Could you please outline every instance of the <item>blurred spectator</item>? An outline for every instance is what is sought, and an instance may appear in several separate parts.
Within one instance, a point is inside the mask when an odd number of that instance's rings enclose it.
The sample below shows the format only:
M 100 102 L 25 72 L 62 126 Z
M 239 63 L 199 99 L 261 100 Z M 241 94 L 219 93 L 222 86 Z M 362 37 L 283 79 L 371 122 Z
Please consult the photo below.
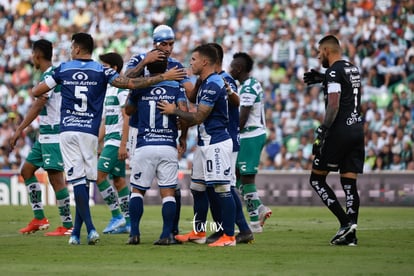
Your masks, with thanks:
M 315 126 L 320 124 L 324 110 L 324 96 L 320 85 L 305 86 L 302 79 L 303 73 L 311 68 L 323 72 L 317 57 L 317 41 L 327 33 L 336 34 L 344 46 L 344 58 L 352 60 L 360 68 L 363 86 L 362 105 L 366 123 L 366 153 L 373 151 L 379 156 L 370 170 L 389 169 L 393 158 L 389 158 L 389 153 L 400 151 L 401 159 L 407 169 L 414 169 L 413 152 L 414 124 L 414 7 L 411 1 L 346 1 L 342 2 L 328 1 L 205 1 L 198 0 L 130 1 L 51 0 L 31 1 L 5 0 L 0 2 L 0 124 L 6 123 L 7 129 L 13 129 L 14 121 L 18 121 L 31 103 L 30 86 L 38 81 L 38 72 L 34 71 L 30 62 L 31 41 L 37 37 L 44 37 L 54 42 L 53 64 L 58 64 L 69 58 L 71 34 L 78 31 L 90 32 L 94 36 L 96 44 L 94 56 L 109 51 L 118 51 L 127 61 L 133 52 L 146 52 L 152 48 L 151 32 L 154 25 L 165 23 L 173 27 L 176 35 L 173 57 L 188 65 L 192 48 L 200 43 L 214 41 L 223 45 L 225 52 L 223 67 L 227 68 L 235 52 L 246 51 L 255 57 L 255 66 L 251 74 L 260 80 L 265 88 L 266 108 L 265 112 L 270 135 L 276 135 L 275 139 L 269 137 L 267 157 L 262 160 L 261 168 L 294 170 L 307 169 L 298 156 L 302 149 L 305 159 L 309 158 Z M 8 145 L 1 150 L 2 168 L 12 168 L 25 158 L 24 152 L 36 137 L 38 129 L 34 120 L 21 143 L 22 151 L 9 152 Z M 191 168 L 192 146 L 196 138 L 192 132 L 189 136 L 189 148 L 180 163 L 181 168 Z M 272 157 L 279 147 L 282 152 L 289 142 L 295 145 L 295 151 L 279 155 L 277 168 Z

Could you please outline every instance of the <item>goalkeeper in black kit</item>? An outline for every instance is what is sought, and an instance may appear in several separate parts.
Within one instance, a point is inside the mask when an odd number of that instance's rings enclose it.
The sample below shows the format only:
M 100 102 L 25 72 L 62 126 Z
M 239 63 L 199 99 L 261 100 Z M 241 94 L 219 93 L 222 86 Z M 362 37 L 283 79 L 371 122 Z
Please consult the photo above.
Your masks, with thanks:
M 329 242 L 333 245 L 344 245 L 353 246 L 357 245 L 356 232 L 360 202 L 357 187 L 357 175 L 363 172 L 364 154 L 364 145 L 363 120 L 360 107 L 361 95 L 361 78 L 358 68 L 348 61 L 342 59 L 342 53 L 340 43 L 334 35 L 327 35 L 319 41 L 318 52 L 318 57 L 323 67 L 327 69 L 325 74 L 312 70 L 304 74 L 304 80 L 307 85 L 322 83 L 325 100 L 325 114 L 323 122 L 316 130 L 316 138 L 313 145 L 313 152 L 314 156 L 311 175 L 309 180 L 311 185 L 323 202 L 336 217 L 340 224 L 339 230 Z M 330 186 L 325 182 L 329 172 L 339 170 L 340 176 L 340 182 L 344 191 L 346 200 L 346 206 L 345 211 Z

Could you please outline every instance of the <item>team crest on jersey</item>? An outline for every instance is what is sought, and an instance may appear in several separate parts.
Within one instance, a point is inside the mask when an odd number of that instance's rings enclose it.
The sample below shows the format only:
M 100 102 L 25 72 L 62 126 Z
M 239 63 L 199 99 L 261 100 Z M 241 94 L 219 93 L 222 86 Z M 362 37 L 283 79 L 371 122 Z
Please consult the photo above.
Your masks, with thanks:
M 88 79 L 88 75 L 86 73 L 82 72 L 77 72 L 73 74 L 72 79 L 79 81 L 84 81 Z
M 133 176 L 135 180 L 141 179 L 140 178 L 142 173 L 140 172 L 135 174 L 133 175 L 135 176 Z
M 154 88 L 150 91 L 150 93 L 152 96 L 165 95 L 167 91 L 165 91 L 167 90 L 161 87 L 156 87 Z

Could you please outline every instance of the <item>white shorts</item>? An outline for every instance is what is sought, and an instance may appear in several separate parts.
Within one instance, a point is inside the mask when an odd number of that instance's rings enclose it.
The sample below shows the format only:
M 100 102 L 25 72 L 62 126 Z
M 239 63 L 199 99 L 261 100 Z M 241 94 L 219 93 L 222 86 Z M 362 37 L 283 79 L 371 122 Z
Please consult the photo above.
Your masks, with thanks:
M 176 148 L 169 146 L 144 146 L 136 149 L 134 153 L 134 157 L 131 161 L 131 171 L 130 182 L 131 186 L 140 190 L 148 190 L 156 176 L 159 188 L 176 188 L 178 180 L 178 153 Z
M 232 140 L 229 139 L 222 142 L 205 146 L 197 146 L 195 151 L 193 160 L 192 179 L 193 182 L 208 185 L 219 185 L 230 184 L 232 179 L 232 167 L 235 163 L 232 159 Z
M 231 155 L 231 170 L 232 176 L 231 183 L 230 181 L 231 186 L 235 187 L 236 185 L 236 180 L 237 182 L 236 175 L 236 164 L 237 160 L 238 152 L 232 152 Z
M 137 142 L 138 128 L 132 127 L 130 125 L 129 129 L 127 147 L 127 149 L 129 153 L 129 159 L 132 160 L 136 147 Z
M 89 180 L 96 181 L 97 179 L 97 168 L 98 158 L 97 154 L 98 146 L 98 137 L 94 135 L 86 133 L 71 131 L 68 131 L 60 133 L 60 147 L 64 164 L 66 176 L 68 182 L 85 177 Z

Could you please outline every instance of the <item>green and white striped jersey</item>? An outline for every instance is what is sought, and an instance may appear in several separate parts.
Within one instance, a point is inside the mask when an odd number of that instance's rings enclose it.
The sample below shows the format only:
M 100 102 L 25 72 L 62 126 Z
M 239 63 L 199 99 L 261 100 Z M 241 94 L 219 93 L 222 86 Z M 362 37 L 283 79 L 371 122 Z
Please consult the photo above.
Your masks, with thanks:
M 61 97 L 61 89 L 60 84 L 52 89 L 47 93 L 48 100 L 46 104 L 41 111 L 39 115 L 39 134 L 59 134 L 60 119 Z M 41 81 L 43 81 L 47 76 L 52 75 L 55 67 L 50 66 L 41 76 Z
M 240 106 L 251 107 L 251 111 L 248 118 L 244 128 L 248 130 L 248 132 L 243 132 L 240 134 L 241 138 L 245 137 L 249 137 L 256 136 L 265 132 L 265 119 L 264 96 L 264 91 L 260 83 L 253 77 L 248 77 L 239 87 Z M 255 135 L 248 134 L 253 131 Z
M 127 96 L 128 96 L 129 90 L 121 89 L 108 85 L 106 92 L 105 100 L 104 105 L 104 112 L 103 116 L 105 117 L 105 129 L 104 146 L 111 145 L 119 147 L 121 142 L 123 123 L 122 108 L 124 107 Z

